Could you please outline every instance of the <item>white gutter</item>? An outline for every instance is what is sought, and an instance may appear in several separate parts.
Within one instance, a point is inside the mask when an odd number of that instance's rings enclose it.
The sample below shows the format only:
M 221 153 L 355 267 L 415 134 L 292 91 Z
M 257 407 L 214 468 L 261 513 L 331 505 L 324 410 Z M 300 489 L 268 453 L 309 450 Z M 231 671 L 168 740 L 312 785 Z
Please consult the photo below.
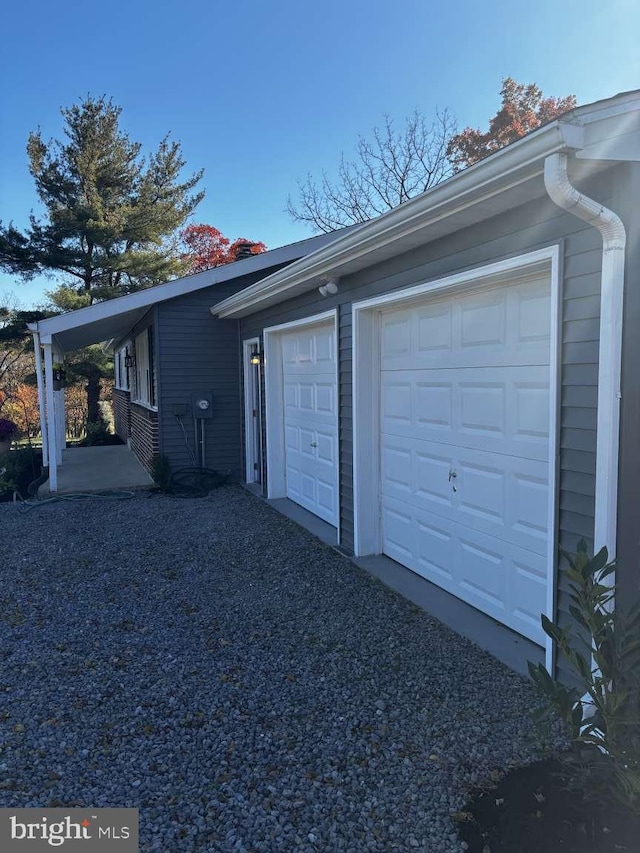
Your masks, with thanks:
M 556 153 L 546 158 L 544 169 L 545 187 L 550 197 L 557 205 L 592 225 L 600 231 L 603 238 L 598 381 L 594 553 L 604 546 L 608 549 L 609 559 L 615 559 L 616 547 L 618 485 L 618 459 L 619 443 L 622 329 L 626 234 L 624 226 L 617 214 L 580 192 L 570 183 L 567 173 L 567 155 Z
M 312 279 L 340 275 L 340 266 L 366 256 L 374 250 L 396 241 L 477 203 L 542 172 L 541 161 L 554 152 L 582 149 L 586 132 L 583 126 L 558 120 L 545 126 L 422 194 L 353 230 L 326 246 L 215 305 L 210 309 L 213 316 L 232 317 L 258 310 L 267 300 L 283 301 L 292 289 Z

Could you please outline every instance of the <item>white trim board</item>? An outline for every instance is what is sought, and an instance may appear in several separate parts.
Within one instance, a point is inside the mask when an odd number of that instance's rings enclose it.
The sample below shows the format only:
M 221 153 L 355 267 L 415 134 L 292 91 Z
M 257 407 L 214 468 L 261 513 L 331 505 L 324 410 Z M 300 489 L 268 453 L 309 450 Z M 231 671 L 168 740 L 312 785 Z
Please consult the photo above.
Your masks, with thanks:
M 353 361 L 353 384 L 352 389 L 353 425 L 354 552 L 357 557 L 381 553 L 380 499 L 379 397 L 380 389 L 380 350 L 379 317 L 382 309 L 409 305 L 431 295 L 435 298 L 451 293 L 459 293 L 478 288 L 502 286 L 512 275 L 519 280 L 544 269 L 551 277 L 550 381 L 549 460 L 549 477 L 546 616 L 554 619 L 556 582 L 558 418 L 559 362 L 559 246 L 550 247 L 355 303 L 352 307 L 353 325 L 352 357 Z M 551 670 L 553 663 L 553 643 L 546 637 L 545 648 L 546 665 Z
M 267 497 L 270 499 L 287 497 L 286 482 L 286 461 L 284 427 L 284 387 L 282 371 L 282 349 L 281 340 L 283 333 L 297 329 L 311 327 L 332 321 L 334 325 L 336 374 L 337 386 L 339 393 L 339 368 L 338 317 L 337 308 L 297 320 L 265 328 L 263 334 L 265 398 L 265 415 L 267 484 Z M 340 541 L 340 449 L 338 440 L 337 465 L 337 491 L 338 545 Z M 339 432 L 339 411 L 338 413 L 338 434 Z

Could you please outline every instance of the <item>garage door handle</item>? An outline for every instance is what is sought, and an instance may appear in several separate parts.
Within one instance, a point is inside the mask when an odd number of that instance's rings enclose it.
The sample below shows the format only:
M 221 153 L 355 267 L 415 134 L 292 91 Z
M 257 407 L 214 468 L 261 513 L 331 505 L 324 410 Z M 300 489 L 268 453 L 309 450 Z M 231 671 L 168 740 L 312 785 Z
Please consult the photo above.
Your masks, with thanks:
M 450 483 L 452 481 L 450 480 L 457 478 L 457 473 L 455 470 L 451 469 L 450 468 L 448 479 Z
M 317 443 L 313 442 L 309 445 L 314 448 L 318 447 L 317 446 Z

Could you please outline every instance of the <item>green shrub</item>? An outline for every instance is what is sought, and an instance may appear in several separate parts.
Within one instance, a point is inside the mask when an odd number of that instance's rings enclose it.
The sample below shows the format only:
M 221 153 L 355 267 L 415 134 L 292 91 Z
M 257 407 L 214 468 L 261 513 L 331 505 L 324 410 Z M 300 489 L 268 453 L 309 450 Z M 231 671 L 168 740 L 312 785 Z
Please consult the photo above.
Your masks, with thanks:
M 0 456 L 0 501 L 7 501 L 12 499 L 14 491 L 18 491 L 23 497 L 27 497 L 29 484 L 38 478 L 41 472 L 41 453 L 30 447 L 19 449 Z
M 102 446 L 110 444 L 112 436 L 108 429 L 107 425 L 102 421 L 94 423 L 87 423 L 85 436 L 81 443 L 82 446 Z
M 606 547 L 590 559 L 583 539 L 575 556 L 563 553 L 569 563 L 565 573 L 570 585 L 570 611 L 577 627 L 561 627 L 542 614 L 543 629 L 567 660 L 576 678 L 577 686 L 567 687 L 551 677 L 542 664 L 529 663 L 529 674 L 547 698 L 547 704 L 536 712 L 537 719 L 543 721 L 556 712 L 567 725 L 574 747 L 563 759 L 569 787 L 580 789 L 587 798 L 608 799 L 613 796 L 627 808 L 640 814 L 640 601 L 617 602 L 614 611 L 615 586 L 606 581 L 615 572 L 615 562 L 609 562 Z

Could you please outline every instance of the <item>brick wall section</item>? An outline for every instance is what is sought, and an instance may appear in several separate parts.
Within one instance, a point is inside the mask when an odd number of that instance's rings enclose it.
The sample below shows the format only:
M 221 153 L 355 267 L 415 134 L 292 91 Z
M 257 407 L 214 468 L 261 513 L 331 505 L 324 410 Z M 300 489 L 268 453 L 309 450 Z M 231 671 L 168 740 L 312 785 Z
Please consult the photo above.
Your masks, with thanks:
M 113 409 L 116 434 L 126 443 L 131 435 L 131 420 L 130 397 L 130 392 L 119 389 L 114 389 L 113 396 Z
M 130 408 L 131 416 L 131 446 L 142 465 L 150 472 L 153 457 L 159 452 L 158 427 L 158 413 L 132 402 Z

